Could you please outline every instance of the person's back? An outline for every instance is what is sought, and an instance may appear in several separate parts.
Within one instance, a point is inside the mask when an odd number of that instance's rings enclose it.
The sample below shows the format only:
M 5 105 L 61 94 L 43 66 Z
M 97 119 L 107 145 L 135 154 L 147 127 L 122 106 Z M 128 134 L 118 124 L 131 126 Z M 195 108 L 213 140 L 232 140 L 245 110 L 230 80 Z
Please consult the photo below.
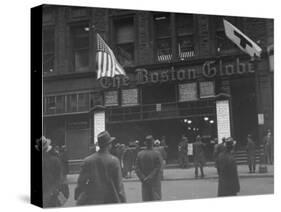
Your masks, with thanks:
M 248 154 L 255 154 L 255 144 L 253 140 L 248 140 L 246 149 L 247 149 Z
M 204 145 L 201 141 L 197 141 L 193 144 L 193 148 L 194 156 L 196 159 L 202 159 L 203 156 L 204 158 Z

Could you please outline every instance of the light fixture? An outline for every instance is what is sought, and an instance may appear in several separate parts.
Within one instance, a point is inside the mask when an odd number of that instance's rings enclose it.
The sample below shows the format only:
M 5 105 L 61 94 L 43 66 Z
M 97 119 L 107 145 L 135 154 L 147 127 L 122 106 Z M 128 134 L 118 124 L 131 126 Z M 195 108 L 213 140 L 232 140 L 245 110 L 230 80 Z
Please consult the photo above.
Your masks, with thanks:
M 186 119 L 185 119 L 183 120 L 185 124 L 188 120 Z
M 195 129 L 197 128 L 193 128 L 193 131 L 197 130 Z
M 90 27 L 84 27 L 84 30 L 88 32 L 89 30 L 90 32 Z
M 192 123 L 192 120 L 188 120 L 187 123 L 190 124 Z
M 191 130 L 191 127 L 188 127 L 188 130 Z
M 209 120 L 209 117 L 204 117 L 204 120 L 207 121 Z
M 212 124 L 214 123 L 214 120 L 212 120 L 208 121 Z

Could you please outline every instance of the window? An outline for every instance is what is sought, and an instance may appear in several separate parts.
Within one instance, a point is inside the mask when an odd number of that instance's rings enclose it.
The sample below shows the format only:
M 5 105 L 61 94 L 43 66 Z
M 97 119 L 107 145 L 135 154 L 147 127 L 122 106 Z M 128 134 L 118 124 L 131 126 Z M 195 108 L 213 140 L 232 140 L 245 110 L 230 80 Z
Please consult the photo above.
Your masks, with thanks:
M 237 48 L 233 42 L 226 37 L 224 29 L 223 20 L 224 19 L 225 19 L 237 27 L 238 21 L 238 19 L 234 17 L 226 17 L 220 16 L 216 16 L 214 17 L 215 23 L 216 32 L 215 30 L 216 42 L 216 49 L 218 53 L 225 53 L 230 51 L 237 50 Z
M 45 73 L 49 73 L 54 71 L 54 56 L 55 58 L 54 51 L 54 44 L 55 46 L 54 39 L 54 29 L 46 29 L 44 30 L 43 31 L 43 72 Z
M 75 94 L 70 94 L 72 95 L 68 95 L 67 98 L 67 112 L 76 112 L 77 110 L 77 95 Z
M 61 96 L 56 96 L 56 113 L 64 113 L 65 111 L 65 96 L 63 95 Z
M 91 108 L 97 105 L 103 105 L 103 99 L 101 94 L 99 93 L 91 93 L 90 96 L 90 106 Z
M 135 18 L 131 17 L 130 18 L 126 18 L 120 19 L 114 21 L 114 25 L 116 36 L 116 41 L 115 39 L 116 46 L 117 58 L 121 65 L 124 66 L 130 66 L 134 64 L 134 49 L 135 51 L 134 44 L 135 40 L 134 23 L 134 19 Z
M 81 93 L 83 94 L 79 94 L 78 97 L 78 111 L 85 111 L 89 110 L 89 93 Z
M 185 60 L 195 55 L 194 46 L 194 32 L 193 15 L 189 14 L 176 14 L 176 28 L 177 44 L 178 56 L 180 60 Z
M 105 107 L 106 106 L 118 106 L 118 92 L 116 91 L 106 91 L 104 94 Z
M 126 89 L 122 90 L 122 106 L 127 106 L 138 105 L 138 89 L 134 88 L 136 89 Z
M 50 97 L 46 97 L 46 110 L 47 114 L 54 114 L 56 111 L 56 105 L 55 96 L 48 96 Z
M 168 13 L 158 13 L 153 16 L 154 21 L 155 37 L 156 57 L 158 62 L 166 62 L 171 60 L 172 58 L 172 54 L 171 25 L 170 14 Z
M 88 24 L 83 24 L 79 26 L 73 26 L 71 30 L 72 36 L 73 54 L 74 64 L 74 68 L 76 72 L 79 72 L 88 71 L 89 63 L 89 32 L 85 31 L 85 27 L 88 27 Z
M 208 81 L 204 82 L 200 82 L 200 98 L 204 98 L 213 97 L 215 96 L 215 86 L 213 81 Z
M 192 101 L 194 101 L 198 99 L 197 88 L 197 83 L 195 82 L 196 83 L 191 83 L 179 84 L 179 102 Z

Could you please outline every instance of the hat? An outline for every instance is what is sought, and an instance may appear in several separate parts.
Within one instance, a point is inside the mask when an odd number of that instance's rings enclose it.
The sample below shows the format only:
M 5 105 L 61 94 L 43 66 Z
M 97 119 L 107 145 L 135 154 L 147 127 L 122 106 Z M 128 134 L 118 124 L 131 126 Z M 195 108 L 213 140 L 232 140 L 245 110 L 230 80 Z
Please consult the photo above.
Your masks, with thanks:
M 47 152 L 51 150 L 52 148 L 53 147 L 49 144 L 51 144 L 51 140 L 47 138 L 44 136 L 40 137 L 42 138 L 36 140 L 36 144 L 35 147 L 38 151 L 42 151 L 41 150 L 45 152 Z
M 149 136 L 146 136 L 145 140 L 148 142 L 152 143 L 153 144 L 154 143 L 154 139 L 152 135 L 147 135 Z
M 233 146 L 234 141 L 232 137 L 230 137 L 225 140 L 225 144 L 228 148 L 229 147 Z
M 98 143 L 99 146 L 102 147 L 109 145 L 113 141 L 115 140 L 115 137 L 111 137 L 108 131 L 104 131 L 100 133 L 99 133 L 97 137 Z
M 160 142 L 157 138 L 154 142 L 155 145 L 160 145 Z

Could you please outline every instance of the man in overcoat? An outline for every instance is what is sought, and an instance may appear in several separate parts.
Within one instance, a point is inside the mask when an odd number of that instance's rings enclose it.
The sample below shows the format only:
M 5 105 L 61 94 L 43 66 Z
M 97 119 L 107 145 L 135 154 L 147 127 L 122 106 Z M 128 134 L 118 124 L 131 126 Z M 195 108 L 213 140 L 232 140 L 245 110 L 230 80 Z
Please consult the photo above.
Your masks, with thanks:
M 204 176 L 204 169 L 203 171 L 205 161 L 204 146 L 205 146 L 201 139 L 202 138 L 198 135 L 194 144 L 193 145 L 194 164 L 195 168 L 195 177 L 198 178 L 198 167 L 200 167 L 201 177 L 202 179 Z
M 182 136 L 181 140 L 178 146 L 178 148 L 179 164 L 181 168 L 187 168 L 188 164 L 188 154 L 187 156 L 188 148 L 188 141 L 187 137 L 183 136 Z
M 226 142 L 226 151 L 219 154 L 218 159 L 218 171 L 219 175 L 218 192 L 218 196 L 235 196 L 240 190 L 240 185 L 239 180 L 236 163 L 235 159 L 233 155 L 231 152 L 233 148 L 233 139 L 231 138 L 227 138 L 225 144 Z
M 126 202 L 126 199 L 122 180 L 122 176 L 119 159 L 114 156 L 110 154 L 111 144 L 115 138 L 110 136 L 110 135 L 106 130 L 98 134 L 98 141 L 99 151 L 89 156 L 85 159 L 78 179 L 77 186 L 75 193 L 75 198 L 77 201 L 77 205 L 98 204 L 117 203 L 121 203 Z
M 247 140 L 247 144 L 246 148 L 248 159 L 249 172 L 251 173 L 255 173 L 256 165 L 255 157 L 256 155 L 256 148 L 255 143 L 252 138 L 252 135 L 248 135 Z
M 160 172 L 162 164 L 162 160 L 161 156 L 159 152 L 153 150 L 153 148 L 154 138 L 150 135 L 146 137 L 146 149 L 139 152 L 137 156 L 136 163 L 136 173 L 142 184 L 142 200 L 145 201 L 150 201 L 161 200 L 161 176 Z

